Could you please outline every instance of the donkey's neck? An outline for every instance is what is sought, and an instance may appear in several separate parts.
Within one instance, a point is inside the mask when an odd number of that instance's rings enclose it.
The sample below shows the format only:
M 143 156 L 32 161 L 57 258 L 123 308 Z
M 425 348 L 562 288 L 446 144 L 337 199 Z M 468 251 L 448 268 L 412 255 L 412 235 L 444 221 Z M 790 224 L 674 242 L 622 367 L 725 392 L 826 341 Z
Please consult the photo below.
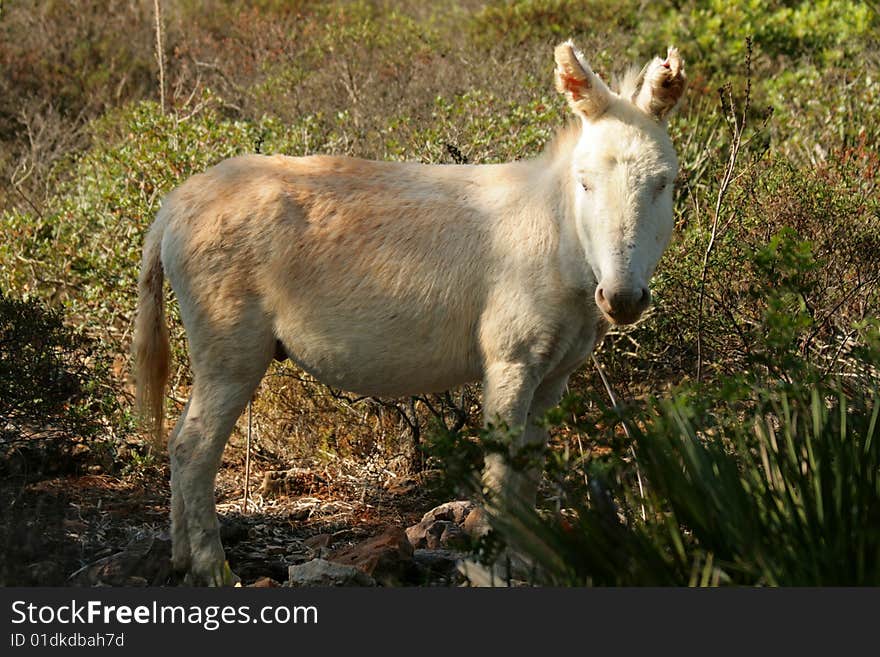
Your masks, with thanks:
M 532 202 L 537 210 L 551 218 L 556 232 L 557 240 L 556 258 L 562 284 L 567 288 L 588 291 L 591 297 L 596 285 L 596 279 L 585 248 L 578 234 L 575 216 L 575 196 L 579 185 L 574 174 L 572 161 L 575 149 L 581 134 L 581 121 L 574 121 L 561 128 L 539 156 L 525 162 L 530 170 Z

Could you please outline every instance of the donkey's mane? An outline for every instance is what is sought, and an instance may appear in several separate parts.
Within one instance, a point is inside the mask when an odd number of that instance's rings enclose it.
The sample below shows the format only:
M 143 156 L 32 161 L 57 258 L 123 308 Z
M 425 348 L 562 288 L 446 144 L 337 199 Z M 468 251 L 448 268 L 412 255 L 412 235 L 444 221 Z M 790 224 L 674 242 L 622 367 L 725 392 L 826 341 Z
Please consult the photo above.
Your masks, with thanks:
M 571 152 L 578 142 L 581 132 L 581 121 L 578 119 L 571 119 L 562 127 L 558 129 L 551 141 L 546 144 L 540 156 L 540 159 L 548 162 L 552 162 L 564 155 Z
M 633 99 L 638 92 L 644 78 L 646 67 L 641 69 L 634 65 L 620 75 L 615 77 L 613 87 L 616 88 L 616 92 L 621 98 L 629 100 Z

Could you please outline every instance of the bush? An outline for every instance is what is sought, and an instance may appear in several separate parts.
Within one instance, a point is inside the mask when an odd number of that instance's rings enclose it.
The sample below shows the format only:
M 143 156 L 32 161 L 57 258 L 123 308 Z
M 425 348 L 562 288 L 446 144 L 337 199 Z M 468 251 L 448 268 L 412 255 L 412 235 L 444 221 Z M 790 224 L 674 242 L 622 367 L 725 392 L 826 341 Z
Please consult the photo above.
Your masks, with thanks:
M 130 327 L 136 296 L 137 272 L 140 260 L 141 238 L 154 217 L 163 195 L 190 176 L 227 157 L 255 151 L 261 143 L 264 150 L 296 153 L 309 129 L 308 121 L 299 126 L 284 126 L 270 119 L 255 124 L 225 120 L 210 108 L 188 118 L 162 113 L 154 102 L 142 102 L 109 114 L 93 126 L 94 147 L 72 163 L 70 178 L 61 181 L 46 213 L 23 210 L 7 213 L 4 217 L 10 236 L 0 248 L 0 282 L 6 286 L 69 304 L 70 319 L 118 347 Z
M 803 0 L 766 2 L 755 0 L 740 2 L 729 0 L 688 0 L 677 12 L 664 12 L 655 17 L 656 27 L 646 35 L 653 40 L 692 44 L 694 59 L 711 72 L 707 77 L 719 81 L 735 72 L 746 51 L 745 38 L 752 37 L 758 50 L 770 60 L 761 66 L 759 73 L 773 66 L 772 60 L 779 58 L 792 62 L 806 57 L 821 66 L 845 61 L 869 50 L 868 39 L 876 34 L 877 14 L 865 3 L 848 0 L 825 0 L 808 2 Z
M 548 46 L 571 37 L 593 39 L 598 36 L 607 39 L 619 32 L 632 30 L 638 22 L 639 3 L 631 1 L 613 4 L 592 0 L 518 0 L 514 2 L 490 2 L 474 15 L 471 25 L 472 34 L 479 45 L 486 47 L 513 47 L 527 43 L 541 42 Z
M 77 464 L 71 451 L 75 444 L 84 442 L 103 443 L 99 451 L 112 449 L 113 438 L 122 437 L 126 423 L 125 416 L 110 380 L 109 358 L 97 343 L 65 325 L 61 314 L 32 299 L 13 299 L 0 290 L 0 445 L 3 449 L 2 470 L 29 471 L 40 470 L 44 464 L 47 447 L 57 462 L 49 465 L 55 469 L 75 468 Z
M 768 585 L 877 585 L 880 581 L 880 439 L 877 435 L 880 407 L 880 324 L 850 315 L 849 338 L 831 356 L 809 347 L 831 316 L 815 312 L 828 284 L 808 242 L 800 239 L 792 228 L 785 228 L 739 262 L 752 270 L 741 293 L 751 301 L 749 321 L 742 324 L 738 367 L 723 375 L 716 372 L 707 382 L 686 382 L 666 394 L 612 409 L 593 398 L 574 395 L 547 415 L 550 425 L 586 439 L 590 451 L 571 457 L 570 440 L 550 451 L 549 470 L 557 504 L 566 513 L 550 515 L 522 507 L 495 515 L 493 522 L 507 544 L 536 562 L 535 581 L 550 584 L 648 585 L 723 584 Z M 862 270 L 873 262 L 870 250 L 855 250 L 846 263 Z
M 750 67 L 744 80 L 720 88 L 721 101 L 690 107 L 672 129 L 681 151 L 682 174 L 677 196 L 677 234 L 660 265 L 654 281 L 655 310 L 635 329 L 612 330 L 601 354 L 615 381 L 666 383 L 692 377 L 731 374 L 757 364 L 754 351 L 769 345 L 766 332 L 785 328 L 764 323 L 771 299 L 788 313 L 773 315 L 778 321 L 799 323 L 786 329 L 786 339 L 796 342 L 803 355 L 831 370 L 843 367 L 854 337 L 853 324 L 880 312 L 880 271 L 875 255 L 879 246 L 880 210 L 876 196 L 880 173 L 876 153 L 868 147 L 870 127 L 857 133 L 851 128 L 834 138 L 824 135 L 825 158 L 807 167 L 774 146 L 775 124 L 783 118 L 755 104 Z M 632 394 L 642 393 L 646 386 L 636 382 Z M 783 287 L 790 293 L 784 299 L 775 293 Z M 806 142 L 788 140 L 790 148 Z M 772 358 L 764 358 L 764 365 L 772 366 Z
M 634 460 L 609 453 L 605 460 L 579 463 L 566 488 L 581 474 L 588 480 L 565 515 L 549 517 L 522 507 L 492 519 L 506 543 L 536 563 L 535 582 L 556 585 L 683 585 L 732 584 L 755 585 L 877 585 L 880 581 L 880 452 L 877 433 L 880 398 L 877 387 L 851 392 L 837 380 L 806 384 L 758 383 L 687 389 L 623 416 L 633 440 Z M 579 400 L 569 400 L 567 410 L 580 408 Z M 877 367 L 876 352 L 868 364 Z

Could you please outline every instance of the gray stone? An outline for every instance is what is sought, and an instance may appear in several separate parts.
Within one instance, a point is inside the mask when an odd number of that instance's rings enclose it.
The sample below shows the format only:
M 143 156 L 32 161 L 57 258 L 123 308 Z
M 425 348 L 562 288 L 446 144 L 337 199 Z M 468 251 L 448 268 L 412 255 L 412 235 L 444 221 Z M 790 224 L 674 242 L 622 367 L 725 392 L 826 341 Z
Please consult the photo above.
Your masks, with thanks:
M 455 570 L 457 562 L 463 558 L 463 553 L 457 551 L 444 549 L 418 549 L 414 551 L 413 559 L 420 568 L 431 571 L 440 572 Z
M 464 547 L 471 535 L 467 528 L 477 525 L 473 520 L 475 515 L 479 515 L 479 508 L 471 501 L 454 501 L 439 506 L 426 513 L 420 522 L 410 527 L 406 531 L 407 538 L 415 549 L 435 549 Z
M 357 586 L 375 586 L 376 582 L 361 570 L 354 567 L 331 562 L 323 559 L 314 559 L 303 564 L 290 566 L 288 570 L 289 576 L 286 586 L 297 587 L 334 587 Z
M 441 521 L 450 521 L 460 525 L 467 517 L 476 506 L 474 502 L 467 500 L 459 500 L 445 503 L 436 507 L 423 515 L 422 522 L 443 520 Z

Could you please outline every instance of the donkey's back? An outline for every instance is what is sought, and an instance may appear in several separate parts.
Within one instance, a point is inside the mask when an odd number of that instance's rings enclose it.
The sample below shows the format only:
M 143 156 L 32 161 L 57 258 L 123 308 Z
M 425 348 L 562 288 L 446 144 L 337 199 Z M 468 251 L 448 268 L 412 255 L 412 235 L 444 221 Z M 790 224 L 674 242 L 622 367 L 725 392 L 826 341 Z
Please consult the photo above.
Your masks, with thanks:
M 399 395 L 443 390 L 481 377 L 480 324 L 493 293 L 508 270 L 521 269 L 507 277 L 509 285 L 528 280 L 537 285 L 533 272 L 521 271 L 529 259 L 529 243 L 540 237 L 533 218 L 529 237 L 518 240 L 514 263 L 503 241 L 515 238 L 520 214 L 511 207 L 529 181 L 523 165 L 445 166 L 365 161 L 351 158 L 318 156 L 297 158 L 254 155 L 230 159 L 187 181 L 166 199 L 155 231 L 161 231 L 161 261 L 181 306 L 181 313 L 192 348 L 193 365 L 197 376 L 201 359 L 214 364 L 229 361 L 229 349 L 250 353 L 249 362 L 268 361 L 279 340 L 292 360 L 326 384 L 364 394 Z

